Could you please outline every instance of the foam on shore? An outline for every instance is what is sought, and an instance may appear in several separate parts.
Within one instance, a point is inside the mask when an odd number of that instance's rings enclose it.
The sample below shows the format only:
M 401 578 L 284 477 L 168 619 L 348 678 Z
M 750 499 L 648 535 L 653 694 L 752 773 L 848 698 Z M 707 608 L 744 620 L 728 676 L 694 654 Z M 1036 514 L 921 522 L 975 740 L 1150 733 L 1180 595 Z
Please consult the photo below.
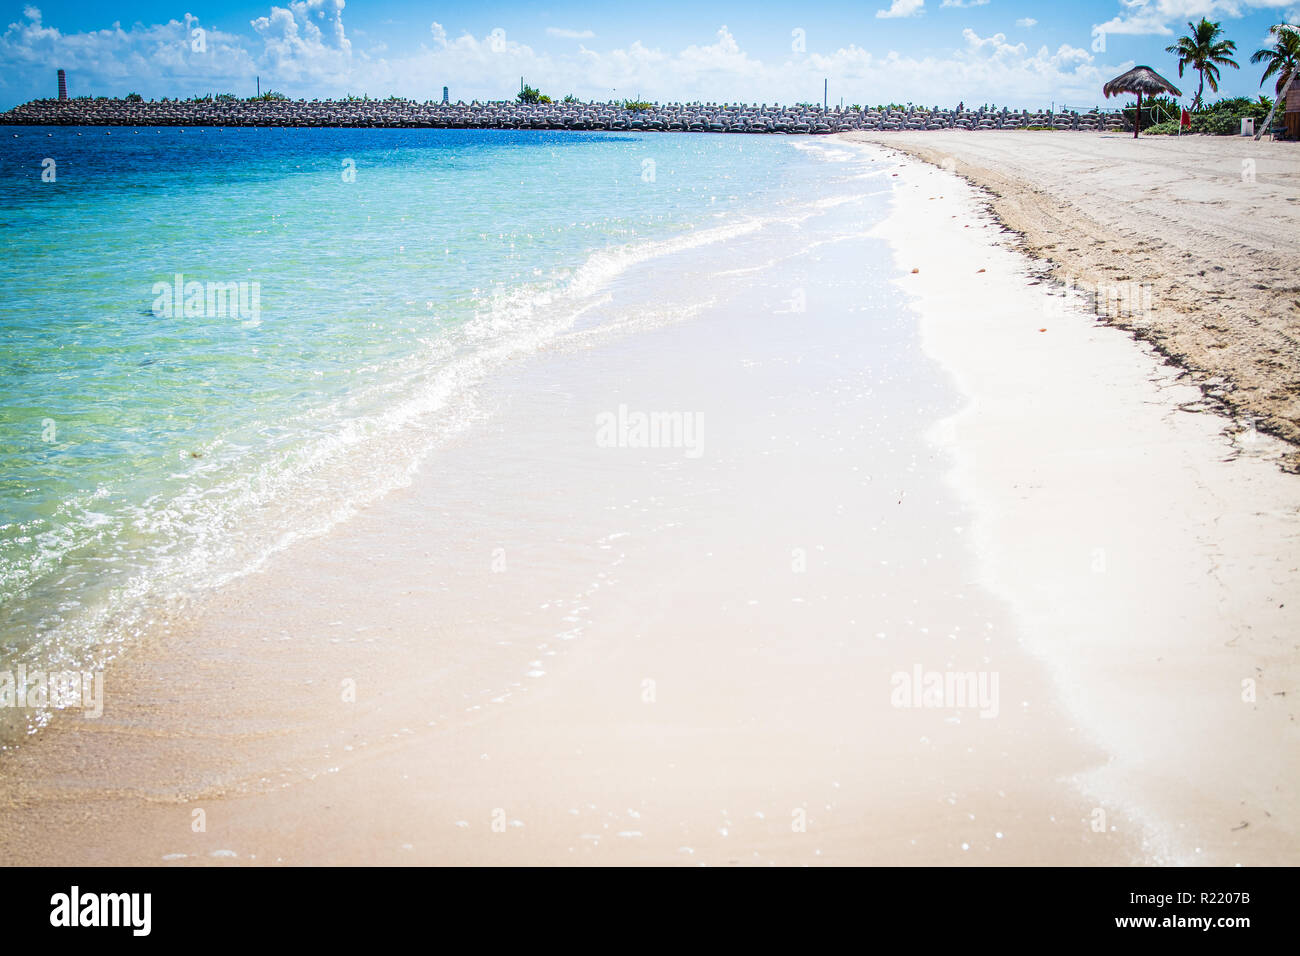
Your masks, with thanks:
M 2 852 L 17 860 L 41 847 L 46 859 L 208 863 L 215 848 L 236 852 L 235 862 L 339 863 L 974 864 L 1134 862 L 1145 852 L 1121 811 L 1114 832 L 1089 829 L 1089 804 L 1067 780 L 1105 759 L 1068 722 L 1039 663 L 1021 649 L 1003 601 L 981 588 L 968 534 L 971 516 L 943 481 L 950 462 L 924 435 L 960 398 L 920 347 L 916 318 L 889 281 L 894 270 L 885 243 L 866 234 L 883 214 L 884 163 L 859 153 L 851 163 L 829 155 L 818 195 L 755 227 L 644 259 L 603 282 L 583 322 L 483 380 L 479 394 L 492 415 L 431 454 L 413 480 L 314 541 L 299 541 L 205 601 L 173 640 L 147 643 L 113 667 L 100 723 L 60 721 L 7 760 Z M 692 425 L 667 443 L 623 427 L 647 414 Z M 207 832 L 194 834 L 187 821 L 193 806 L 206 808 Z M 948 685 L 932 700 L 920 685 L 935 676 Z
M 1294 863 L 1298 822 L 1293 782 L 1300 772 L 1292 690 L 1299 676 L 1294 635 L 1300 631 L 1300 578 L 1295 543 L 1300 516 L 1300 482 L 1276 467 L 1286 446 L 1256 433 L 1245 447 L 1228 436 L 1232 423 L 1205 410 L 1195 385 L 1121 330 L 1100 324 L 1080 295 L 1062 303 L 1059 289 L 1042 283 L 989 213 L 980 192 L 950 172 L 909 159 L 896 162 L 894 212 L 877 232 L 891 243 L 901 279 L 919 310 L 925 350 L 944 365 L 967 397 L 966 408 L 937 427 L 933 437 L 956 456 L 952 482 L 972 507 L 983 582 L 1014 609 L 1024 643 L 1053 674 L 1053 692 L 1110 760 L 1076 781 L 1103 812 L 1120 809 L 1145 825 L 1151 845 L 1170 860 L 1186 863 Z M 896 154 L 865 144 L 884 159 Z
M 100 722 L 61 721 L 4 760 L 2 851 L 10 861 L 176 863 L 1060 864 L 1289 862 L 1295 845 L 1293 699 L 1296 487 L 1266 460 L 1233 455 L 1216 419 L 1180 409 L 1190 390 L 1128 339 L 1038 287 L 971 190 L 951 175 L 862 146 L 853 161 L 829 154 L 858 196 L 824 195 L 808 210 L 635 263 L 600 283 L 584 321 L 486 377 L 479 390 L 493 416 L 447 443 L 410 481 L 315 541 L 298 541 L 197 608 L 183 635 L 141 647 L 114 667 Z M 599 421 L 627 410 L 701 416 L 700 448 L 600 440 Z M 930 676 L 976 676 L 989 701 L 913 695 Z M 892 187 L 893 207 L 881 223 L 881 185 Z M 196 806 L 206 809 L 206 831 L 189 826 Z

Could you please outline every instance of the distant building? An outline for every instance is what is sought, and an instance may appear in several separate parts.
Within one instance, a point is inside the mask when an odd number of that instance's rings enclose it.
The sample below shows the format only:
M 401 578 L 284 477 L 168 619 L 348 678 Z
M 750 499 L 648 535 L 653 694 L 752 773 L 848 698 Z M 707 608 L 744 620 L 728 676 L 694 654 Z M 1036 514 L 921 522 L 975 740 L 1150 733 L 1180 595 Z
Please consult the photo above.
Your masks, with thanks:
M 1284 97 L 1285 111 L 1283 116 L 1288 139 L 1300 139 L 1300 72 L 1297 72 L 1291 79 L 1286 89 L 1280 95 Z
M 449 104 L 449 90 L 447 86 L 443 86 L 443 95 L 442 100 L 443 104 Z
M 64 101 L 68 100 L 66 81 L 66 74 L 64 69 L 58 69 L 57 73 L 58 87 L 58 100 Z

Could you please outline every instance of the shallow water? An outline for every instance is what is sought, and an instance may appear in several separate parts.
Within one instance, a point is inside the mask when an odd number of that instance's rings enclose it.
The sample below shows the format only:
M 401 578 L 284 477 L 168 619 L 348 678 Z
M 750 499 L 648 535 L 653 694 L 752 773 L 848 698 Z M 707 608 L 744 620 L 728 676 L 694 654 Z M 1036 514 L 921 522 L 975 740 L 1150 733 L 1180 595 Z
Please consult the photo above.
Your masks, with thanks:
M 110 667 L 111 705 L 92 727 L 73 716 L 9 758 L 5 799 L 19 807 L 0 846 L 20 860 L 26 845 L 55 845 L 62 859 L 86 859 L 80 843 L 54 837 L 88 803 L 105 829 L 132 837 L 95 858 L 107 862 L 212 863 L 215 848 L 241 862 L 778 863 L 1112 861 L 1126 858 L 1126 839 L 1079 840 L 1087 807 L 1062 779 L 1091 765 L 1044 696 L 1043 674 L 1020 649 L 1003 605 L 980 587 L 966 533 L 972 517 L 947 483 L 950 460 L 926 435 L 960 398 L 924 350 L 888 245 L 873 233 L 890 169 L 818 146 L 823 181 L 796 203 L 642 247 L 632 263 L 601 278 L 567 327 L 474 385 L 475 423 L 424 457 L 411 481 L 320 538 L 288 548 L 193 606 L 190 617 Z M 920 688 L 921 673 L 976 676 L 992 697 L 897 699 L 898 688 Z M 645 414 L 682 422 L 663 442 L 637 432 L 632 423 Z M 194 835 L 185 821 L 191 803 L 209 808 L 212 832 Z
M 173 599 L 247 571 L 297 537 L 322 531 L 407 479 L 423 455 L 445 438 L 490 416 L 475 387 L 490 371 L 577 326 L 645 321 L 657 296 L 653 269 L 637 308 L 601 309 L 614 282 L 632 266 L 740 237 L 857 188 L 851 154 L 802 139 L 465 131 L 24 129 L 0 138 L 0 280 L 5 300 L 0 325 L 0 661 L 38 666 L 97 668 Z

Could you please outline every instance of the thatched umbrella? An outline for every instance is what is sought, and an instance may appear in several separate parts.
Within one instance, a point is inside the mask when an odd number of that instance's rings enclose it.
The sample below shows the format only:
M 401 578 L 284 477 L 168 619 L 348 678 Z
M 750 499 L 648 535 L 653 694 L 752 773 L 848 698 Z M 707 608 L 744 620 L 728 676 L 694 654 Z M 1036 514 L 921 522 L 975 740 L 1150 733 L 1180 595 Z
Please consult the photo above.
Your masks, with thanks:
M 1127 93 L 1135 93 L 1137 97 L 1137 108 L 1134 138 L 1140 133 L 1142 96 L 1145 94 L 1153 97 L 1166 91 L 1177 97 L 1183 95 L 1171 83 L 1147 66 L 1137 66 L 1106 83 L 1103 88 L 1104 95 L 1108 98 L 1112 96 Z

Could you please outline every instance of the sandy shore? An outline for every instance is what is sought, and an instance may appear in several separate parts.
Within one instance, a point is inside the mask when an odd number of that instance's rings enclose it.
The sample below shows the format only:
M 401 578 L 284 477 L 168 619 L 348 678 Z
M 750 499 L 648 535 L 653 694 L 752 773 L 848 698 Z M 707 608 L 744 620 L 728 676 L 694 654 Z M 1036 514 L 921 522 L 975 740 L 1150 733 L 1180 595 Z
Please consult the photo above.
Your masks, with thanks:
M 869 208 L 834 203 L 802 220 L 646 264 L 675 285 L 628 281 L 610 292 L 641 320 L 621 328 L 581 328 L 486 387 L 483 405 L 500 411 L 429 458 L 417 479 L 321 539 L 296 544 L 194 608 L 174 632 L 135 650 L 110 671 L 104 718 L 62 720 L 0 761 L 6 859 L 30 863 L 326 863 L 961 864 L 1294 863 L 1297 831 L 1296 645 L 1300 485 L 1276 466 L 1285 448 L 1260 434 L 1229 438 L 1222 417 L 1185 411 L 1200 395 L 1155 355 L 1039 283 L 968 184 L 940 169 L 867 150 L 861 194 L 891 193 L 890 216 L 868 231 L 852 229 Z M 602 447 L 593 423 L 621 406 L 701 414 L 700 450 Z M 898 677 L 919 670 L 997 678 L 994 706 L 900 706 Z M 692 275 L 708 275 L 708 295 L 671 299 Z M 863 321 L 862 302 L 886 303 L 892 322 Z
M 1294 145 L 1233 137 L 1145 137 L 1139 140 L 1120 135 L 1012 132 L 981 135 L 958 132 L 890 134 L 852 133 L 847 137 L 883 144 L 952 170 L 987 190 L 998 219 L 1023 237 L 1023 251 L 1048 263 L 1055 278 L 1104 293 L 1103 319 L 1132 331 L 1191 372 L 1194 381 L 1260 429 L 1300 445 L 1300 219 L 1300 155 Z M 1300 465 L 1296 452 L 1287 457 L 1290 469 Z
M 900 266 L 921 270 L 904 281 L 915 293 L 927 350 L 952 373 L 971 402 L 936 435 L 957 454 L 953 480 L 972 503 L 984 583 L 1013 606 L 1023 642 L 1050 669 L 1059 699 L 1110 757 L 1105 765 L 1077 782 L 1103 808 L 1122 807 L 1145 824 L 1150 846 L 1181 863 L 1295 863 L 1298 807 L 1289 782 L 1300 770 L 1296 713 L 1300 611 L 1292 597 L 1300 586 L 1300 484 L 1277 467 L 1292 448 L 1202 409 L 1198 390 L 1156 353 L 1135 345 L 1124 331 L 1096 322 L 1087 299 L 1072 292 L 1065 310 L 1028 284 L 1034 271 L 992 215 L 976 213 L 984 194 L 939 168 L 900 164 L 895 213 L 885 228 Z M 978 293 L 964 280 L 971 275 L 988 284 Z

